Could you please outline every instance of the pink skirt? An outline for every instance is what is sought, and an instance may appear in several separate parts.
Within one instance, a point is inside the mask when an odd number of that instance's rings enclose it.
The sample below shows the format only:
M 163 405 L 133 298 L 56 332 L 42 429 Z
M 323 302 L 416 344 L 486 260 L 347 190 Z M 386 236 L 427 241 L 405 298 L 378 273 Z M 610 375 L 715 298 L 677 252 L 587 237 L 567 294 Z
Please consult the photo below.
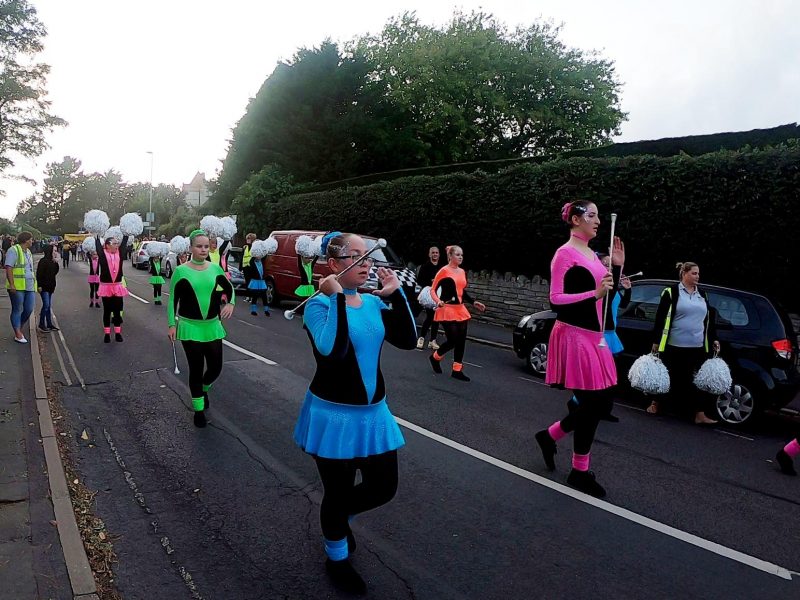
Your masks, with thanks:
M 98 297 L 123 297 L 128 296 L 129 293 L 126 287 L 121 283 L 103 283 L 101 282 L 99 286 L 98 293 Z
M 100 279 L 99 275 L 95 274 L 96 275 L 89 275 L 87 281 L 91 284 L 100 283 Z
M 547 359 L 546 384 L 573 390 L 597 390 L 609 388 L 617 383 L 617 375 L 613 356 L 607 345 L 599 346 L 604 337 L 602 333 L 588 330 L 556 321 L 550 336 Z

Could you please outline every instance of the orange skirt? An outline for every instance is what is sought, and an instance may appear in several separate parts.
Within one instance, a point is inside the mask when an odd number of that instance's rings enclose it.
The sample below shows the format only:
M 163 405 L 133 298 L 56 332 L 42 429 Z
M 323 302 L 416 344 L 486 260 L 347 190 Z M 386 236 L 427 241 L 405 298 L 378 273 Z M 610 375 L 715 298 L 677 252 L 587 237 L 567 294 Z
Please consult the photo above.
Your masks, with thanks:
M 471 315 L 465 304 L 445 304 L 435 310 L 434 321 L 438 322 L 449 321 L 463 321 L 471 319 Z

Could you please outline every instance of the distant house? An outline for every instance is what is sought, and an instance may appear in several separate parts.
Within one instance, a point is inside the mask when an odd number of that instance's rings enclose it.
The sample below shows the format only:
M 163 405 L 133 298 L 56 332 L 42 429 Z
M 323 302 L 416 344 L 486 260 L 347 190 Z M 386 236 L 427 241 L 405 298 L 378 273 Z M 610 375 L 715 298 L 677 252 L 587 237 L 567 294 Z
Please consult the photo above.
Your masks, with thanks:
M 182 185 L 182 190 L 185 195 L 185 200 L 187 205 L 193 207 L 200 207 L 207 201 L 209 194 L 204 173 L 197 172 L 190 183 Z

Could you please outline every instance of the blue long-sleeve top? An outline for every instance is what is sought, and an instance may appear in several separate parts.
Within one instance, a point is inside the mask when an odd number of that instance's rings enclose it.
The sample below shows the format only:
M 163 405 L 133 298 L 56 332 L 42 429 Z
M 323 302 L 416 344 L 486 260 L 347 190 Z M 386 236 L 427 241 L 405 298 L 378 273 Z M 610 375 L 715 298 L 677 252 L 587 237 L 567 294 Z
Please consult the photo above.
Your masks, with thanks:
M 416 348 L 416 327 L 408 302 L 402 290 L 398 290 L 385 299 L 369 294 L 361 295 L 362 303 L 360 307 L 347 306 L 345 296 L 342 292 L 331 296 L 319 295 L 308 302 L 304 315 L 304 325 L 311 341 L 317 365 L 317 370 L 309 388 L 314 395 L 327 401 L 345 404 L 369 404 L 382 401 L 385 397 L 385 387 L 380 365 L 380 355 L 384 340 L 399 348 L 408 350 Z

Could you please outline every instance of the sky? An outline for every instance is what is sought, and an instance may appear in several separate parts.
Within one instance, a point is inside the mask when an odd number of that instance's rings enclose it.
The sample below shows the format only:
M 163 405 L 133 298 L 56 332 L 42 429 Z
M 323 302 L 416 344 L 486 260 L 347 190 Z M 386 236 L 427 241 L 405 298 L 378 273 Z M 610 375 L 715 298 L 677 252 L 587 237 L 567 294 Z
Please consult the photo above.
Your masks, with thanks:
M 154 183 L 187 184 L 198 170 L 213 178 L 224 160 L 232 128 L 243 115 L 248 102 L 280 61 L 291 59 L 298 48 L 317 46 L 326 38 L 344 42 L 358 35 L 379 32 L 390 17 L 414 10 L 424 23 L 443 25 L 457 9 L 487 11 L 511 27 L 543 19 L 563 24 L 561 40 L 573 48 L 598 51 L 602 57 L 613 60 L 622 86 L 621 107 L 629 116 L 615 142 L 770 127 L 798 121 L 800 110 L 800 3 L 793 0 L 704 0 L 661 2 L 618 0 L 486 0 L 481 1 L 399 0 L 271 2 L 267 0 L 31 0 L 48 31 L 41 60 L 51 65 L 48 87 L 53 112 L 70 123 L 49 136 L 50 149 L 36 160 L 18 159 L 15 172 L 42 181 L 45 165 L 68 155 L 82 160 L 84 172 L 118 170 L 128 182 L 150 180 L 151 158 Z M 34 193 L 34 186 L 10 180 L 1 180 L 0 217 L 13 218 L 18 201 Z

